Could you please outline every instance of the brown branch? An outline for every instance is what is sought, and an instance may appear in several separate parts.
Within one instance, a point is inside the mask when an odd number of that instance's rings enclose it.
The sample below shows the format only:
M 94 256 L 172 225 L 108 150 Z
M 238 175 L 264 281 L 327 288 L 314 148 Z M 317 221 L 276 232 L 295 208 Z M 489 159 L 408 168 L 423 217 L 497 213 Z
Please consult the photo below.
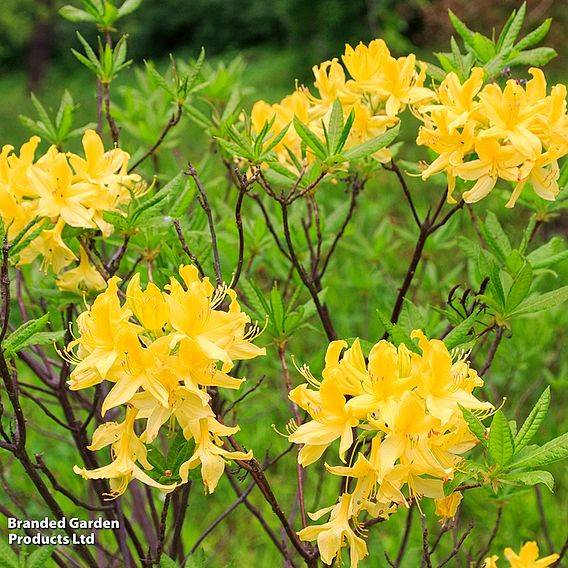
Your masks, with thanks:
M 191 260 L 198 270 L 201 277 L 205 277 L 205 273 L 202 266 L 197 258 L 191 251 L 184 236 L 178 219 L 174 219 L 173 222 L 177 235 L 183 250 L 186 254 Z
M 203 532 L 197 539 L 191 549 L 188 555 L 184 557 L 183 561 L 181 562 L 181 566 L 183 567 L 190 555 L 194 553 L 207 536 L 212 533 L 219 524 L 226 518 L 241 504 L 245 502 L 248 496 L 255 487 L 255 483 L 253 482 L 241 493 L 237 500 L 217 517 Z
M 430 556 L 430 550 L 428 542 L 428 530 L 425 524 L 425 515 L 420 515 L 422 527 L 422 533 L 423 553 L 421 565 L 422 566 L 426 565 L 427 568 L 432 568 L 432 564 Z
M 487 358 L 483 367 L 479 372 L 479 374 L 482 378 L 491 366 L 499 346 L 503 336 L 504 328 L 497 326 L 495 338 L 489 350 Z
M 195 169 L 191 163 L 188 163 L 188 170 L 186 174 L 192 177 L 197 187 L 199 193 L 198 200 L 201 207 L 207 216 L 209 227 L 214 258 L 214 264 L 217 286 L 221 285 L 223 281 L 221 273 L 218 247 L 215 227 L 210 206 L 204 189 L 200 179 Z
M 158 138 L 154 144 L 128 169 L 128 174 L 133 171 L 149 157 L 152 156 L 163 142 L 170 130 L 178 124 L 182 116 L 183 104 L 178 101 L 176 112 L 171 117 Z
M 458 554 L 461 547 L 466 538 L 468 537 L 473 528 L 473 523 L 469 523 L 468 527 L 461 537 L 455 545 L 453 550 L 450 553 L 436 568 L 441 568 L 447 564 L 452 558 Z
M 348 212 L 340 229 L 335 237 L 323 263 L 322 267 L 318 274 L 319 279 L 323 278 L 329 264 L 329 262 L 337 246 L 353 216 L 356 206 L 357 198 L 363 187 L 363 183 L 356 180 L 353 181 L 350 204 Z
M 395 562 L 393 563 L 394 568 L 399 568 L 405 553 L 408 542 L 412 524 L 412 520 L 414 508 L 414 503 L 412 503 L 408 509 L 404 532 Z
M 173 559 L 178 558 L 180 561 L 183 557 L 183 541 L 181 537 L 183 527 L 189 502 L 189 498 L 193 483 L 190 481 L 184 485 L 183 489 L 179 494 L 179 502 L 176 510 L 174 510 L 174 525 L 175 527 L 170 546 L 170 555 Z
M 329 341 L 337 340 L 337 335 L 333 325 L 326 305 L 321 303 L 318 296 L 318 292 L 313 281 L 307 273 L 299 261 L 292 241 L 288 219 L 288 205 L 281 201 L 281 208 L 284 233 L 288 248 L 290 258 L 302 281 L 310 293 L 323 326 Z
M 490 550 L 492 544 L 498 532 L 502 516 L 503 506 L 498 506 L 497 513 L 493 528 L 489 538 L 487 542 L 483 548 L 480 552 L 475 563 L 475 567 L 476 566 L 480 565 L 483 561 L 486 555 Z
M 111 113 L 111 109 L 109 83 L 102 83 L 103 91 L 103 97 L 105 106 L 106 118 L 110 129 L 113 142 L 114 145 L 118 145 L 120 133 L 117 125 Z
M 413 217 L 419 229 L 422 225 L 422 224 L 414 204 L 411 193 L 400 169 L 393 158 L 389 164 L 383 164 L 383 168 L 387 170 L 395 173 L 398 179 L 406 199 L 409 204 Z

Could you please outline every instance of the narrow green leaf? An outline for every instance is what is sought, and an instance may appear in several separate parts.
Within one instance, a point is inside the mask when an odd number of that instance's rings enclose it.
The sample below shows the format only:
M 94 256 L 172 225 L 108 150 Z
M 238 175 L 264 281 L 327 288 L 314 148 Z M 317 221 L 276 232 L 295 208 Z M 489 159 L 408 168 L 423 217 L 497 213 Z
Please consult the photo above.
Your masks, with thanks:
M 451 10 L 448 10 L 449 17 L 453 26 L 456 31 L 461 37 L 467 47 L 474 51 L 475 50 L 473 40 L 474 32 L 467 27 Z
M 454 63 L 460 77 L 460 78 L 465 79 L 465 70 L 463 62 L 463 57 L 456 41 L 453 36 L 450 39 L 450 44 Z
M 545 418 L 549 407 L 551 395 L 550 394 L 550 386 L 548 386 L 542 394 L 521 427 L 515 438 L 515 447 L 517 452 L 531 441 L 537 431 Z
M 419 349 L 415 342 L 401 329 L 399 325 L 390 323 L 390 319 L 380 310 L 376 309 L 380 321 L 395 345 L 405 344 L 412 352 L 419 352 Z
M 240 279 L 239 286 L 244 293 L 247 304 L 251 310 L 255 312 L 255 316 L 260 320 L 264 320 L 267 315 L 269 315 L 270 309 L 261 291 L 251 282 L 246 279 Z
M 71 47 L 71 51 L 76 58 L 85 66 L 90 70 L 96 74 L 98 74 L 101 66 L 93 64 L 88 58 L 87 60 L 87 58 L 77 51 Z
M 337 147 L 340 140 L 344 125 L 343 109 L 341 103 L 337 97 L 333 104 L 331 113 L 327 128 L 327 144 L 328 154 L 333 154 L 337 152 Z
M 398 135 L 400 127 L 400 123 L 395 126 L 384 133 L 342 153 L 342 154 L 345 159 L 350 161 L 364 158 L 373 154 L 383 148 L 388 146 L 395 140 Z
M 85 51 L 85 53 L 90 62 L 96 67 L 100 68 L 100 63 L 99 59 L 92 48 L 91 48 L 89 44 L 82 35 L 77 31 L 76 34 Z
M 511 431 L 508 423 L 502 411 L 498 409 L 494 416 L 490 428 L 488 444 L 489 453 L 498 466 L 505 466 L 510 460 L 514 453 L 514 443 Z
M 293 121 L 296 132 L 310 150 L 321 160 L 324 161 L 327 155 L 327 150 L 319 138 L 303 123 L 295 116 Z
M 480 420 L 469 410 L 465 408 L 460 405 L 460 409 L 468 426 L 470 430 L 482 444 L 485 448 L 488 445 L 487 430 Z
M 268 153 L 280 143 L 286 134 L 289 128 L 291 123 L 287 124 L 279 133 L 269 139 L 266 145 L 263 150 L 264 154 Z
M 473 313 L 453 328 L 443 340 L 448 350 L 451 350 L 458 346 L 471 340 L 472 338 L 471 332 L 477 315 Z
M 2 539 L 0 539 L 0 568 L 19 568 L 18 557 L 8 544 Z
M 178 568 L 178 564 L 172 558 L 167 555 L 163 553 L 160 559 L 159 568 Z M 186 568 L 191 567 L 192 560 L 192 556 L 189 556 L 185 564 Z
M 513 46 L 521 30 L 524 20 L 526 12 L 526 2 L 523 2 L 517 13 L 513 17 L 503 38 L 500 42 L 500 51 L 510 48 Z
M 540 312 L 560 305 L 568 300 L 568 286 L 565 286 L 547 293 L 538 295 L 521 303 L 521 305 L 515 310 L 508 315 L 512 317 L 516 316 Z
M 96 18 L 92 15 L 87 12 L 73 6 L 69 5 L 65 5 L 59 9 L 59 14 L 64 18 L 70 21 L 75 22 L 87 22 L 92 23 L 96 22 Z
M 45 568 L 47 562 L 51 557 L 55 549 L 51 544 L 50 546 L 43 546 L 35 550 L 31 553 L 27 559 L 26 568 Z
M 275 283 L 271 291 L 270 299 L 272 319 L 273 324 L 277 333 L 282 333 L 284 330 L 284 306 L 281 294 Z
M 493 42 L 488 38 L 477 32 L 474 35 L 474 43 L 475 53 L 479 59 L 484 63 L 486 63 L 495 56 L 495 46 Z
M 484 223 L 480 223 L 479 226 L 483 236 L 489 246 L 503 264 L 506 264 L 506 260 L 513 250 L 509 239 L 503 229 L 496 215 L 491 210 L 487 215 Z
M 511 66 L 516 66 L 520 65 L 523 66 L 527 65 L 538 66 L 544 66 L 552 59 L 557 56 L 557 52 L 553 48 L 545 47 L 542 47 L 524 51 L 507 60 L 507 64 Z
M 531 486 L 541 483 L 545 485 L 550 491 L 552 494 L 554 487 L 554 478 L 550 472 L 541 470 L 534 470 L 536 471 L 518 472 L 514 473 L 502 474 L 499 476 L 499 480 Z
M 548 33 L 551 25 L 552 19 L 548 18 L 540 25 L 534 30 L 528 34 L 518 42 L 515 46 L 515 50 L 522 51 L 538 43 L 544 39 Z
M 530 452 L 524 452 L 518 455 L 517 459 L 514 459 L 509 466 L 510 469 L 517 468 L 529 468 L 542 466 L 568 458 L 568 432 L 540 446 L 532 447 Z
M 10 334 L 4 341 L 2 345 L 3 351 L 9 356 L 13 355 L 34 342 L 30 342 L 35 334 L 43 330 L 48 323 L 49 319 L 49 314 L 46 314 L 40 318 L 30 320 L 24 323 Z
M 125 0 L 123 4 L 118 8 L 118 17 L 122 17 L 131 13 L 135 11 L 141 4 L 143 0 Z
M 523 268 L 519 271 L 514 280 L 506 300 L 506 312 L 508 313 L 512 311 L 526 298 L 530 291 L 530 289 L 533 279 L 533 271 L 529 262 L 525 262 Z

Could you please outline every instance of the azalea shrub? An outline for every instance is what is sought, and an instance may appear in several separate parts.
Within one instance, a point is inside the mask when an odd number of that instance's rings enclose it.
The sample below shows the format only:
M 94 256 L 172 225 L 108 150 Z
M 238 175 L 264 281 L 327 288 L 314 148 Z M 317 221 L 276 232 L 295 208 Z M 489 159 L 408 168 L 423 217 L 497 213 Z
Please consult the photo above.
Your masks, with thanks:
M 148 566 L 352 566 L 560 566 L 568 551 L 566 531 L 568 433 L 565 343 L 568 260 L 565 232 L 568 138 L 567 87 L 550 79 L 542 68 L 557 53 L 543 45 L 551 20 L 523 35 L 526 4 L 514 11 L 500 32 L 486 37 L 449 12 L 456 33 L 448 51 L 424 60 L 411 53 L 397 58 L 381 38 L 346 46 L 343 54 L 313 66 L 314 85 L 297 84 L 280 102 L 251 101 L 244 61 L 208 62 L 203 51 L 191 61 L 171 56 L 169 67 L 127 60 L 127 37 L 116 30 L 141 1 L 84 0 L 60 9 L 63 18 L 92 25 L 100 36 L 96 44 L 79 34 L 72 53 L 89 74 L 96 108 L 89 124 L 80 124 L 72 94 L 65 90 L 55 113 L 32 95 L 37 117 L 21 117 L 33 135 L 17 150 L 6 140 L 0 155 L 1 275 L 1 340 L 0 474 L 5 490 L 0 512 L 11 518 L 100 517 L 118 523 L 116 530 L 96 532 L 96 543 L 52 544 L 39 550 L 1 546 L 3 566 Z M 70 524 L 60 529 L 72 538 Z

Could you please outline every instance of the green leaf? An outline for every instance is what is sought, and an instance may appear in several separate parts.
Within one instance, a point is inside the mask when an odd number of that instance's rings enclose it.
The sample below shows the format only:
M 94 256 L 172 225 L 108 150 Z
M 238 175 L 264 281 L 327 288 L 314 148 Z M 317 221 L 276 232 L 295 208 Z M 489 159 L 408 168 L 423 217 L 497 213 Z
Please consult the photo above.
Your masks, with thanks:
M 141 4 L 143 0 L 125 0 L 123 4 L 118 8 L 118 17 L 122 17 L 135 11 Z
M 7 543 L 2 539 L 0 539 L 0 568 L 19 568 L 18 557 Z
M 548 33 L 551 25 L 552 19 L 548 18 L 539 26 L 534 30 L 528 34 L 518 42 L 515 46 L 515 50 L 522 51 L 529 47 L 538 43 L 543 40 Z
M 178 568 L 178 564 L 170 557 L 162 552 L 162 555 L 160 559 L 159 568 Z M 191 566 L 191 560 L 192 556 L 190 556 L 185 564 L 186 567 Z
M 327 146 L 328 154 L 334 154 L 338 151 L 336 149 L 340 139 L 344 124 L 343 108 L 338 98 L 336 98 L 333 104 L 331 113 L 327 128 Z
M 547 471 L 535 470 L 536 471 L 518 472 L 499 475 L 499 480 L 531 486 L 541 483 L 545 485 L 550 491 L 552 494 L 554 486 L 554 479 L 551 473 Z
M 30 320 L 24 323 L 10 334 L 4 341 L 2 345 L 2 348 L 8 358 L 26 347 L 34 344 L 34 335 L 43 330 L 48 323 L 49 319 L 49 314 L 46 314 L 40 318 Z
M 448 350 L 451 350 L 458 346 L 471 340 L 472 338 L 471 333 L 473 325 L 476 319 L 477 315 L 473 313 L 453 328 L 443 340 Z
M 100 69 L 100 63 L 99 59 L 92 48 L 91 48 L 89 44 L 82 35 L 77 31 L 76 34 L 85 51 L 87 57 L 91 64 Z
M 399 325 L 390 323 L 390 319 L 380 310 L 376 309 L 380 321 L 395 345 L 405 344 L 412 352 L 419 352 L 419 349 L 415 342 L 401 329 Z
M 487 215 L 485 222 L 479 224 L 480 230 L 487 244 L 499 259 L 502 264 L 506 264 L 506 260 L 513 250 L 510 242 L 499 221 L 494 213 L 490 211 Z
M 47 562 L 51 557 L 55 549 L 55 546 L 44 546 L 33 551 L 29 556 L 26 564 L 26 568 L 45 568 Z
M 544 245 L 536 249 L 527 255 L 527 259 L 534 269 L 545 268 L 550 266 L 554 266 L 568 258 L 568 250 L 565 241 L 558 237 L 554 237 Z
M 511 431 L 508 423 L 502 411 L 498 410 L 495 414 L 490 427 L 488 445 L 489 453 L 498 466 L 505 466 L 510 460 L 514 453 L 514 443 Z
M 511 48 L 516 40 L 521 30 L 524 20 L 526 12 L 526 2 L 523 2 L 517 13 L 514 11 L 506 25 L 502 33 L 502 37 L 499 38 L 499 51 L 502 51 Z
M 284 332 L 284 307 L 282 297 L 275 283 L 271 291 L 270 302 L 271 306 L 272 322 L 278 334 Z
M 473 40 L 475 53 L 480 60 L 485 63 L 495 56 L 495 46 L 493 42 L 488 38 L 477 32 L 475 32 Z
M 531 448 L 531 452 L 524 452 L 518 455 L 517 459 L 514 459 L 509 466 L 510 469 L 517 468 L 529 468 L 542 466 L 568 458 L 568 432 L 554 439 L 539 447 Z
M 354 110 L 352 109 L 349 114 L 347 120 L 344 125 L 338 141 L 333 151 L 335 154 L 340 153 L 343 148 L 351 131 L 354 122 L 355 116 Z
M 297 134 L 304 142 L 309 149 L 311 149 L 318 158 L 323 161 L 327 157 L 327 152 L 325 147 L 319 138 L 302 122 L 295 115 L 293 123 Z
M 246 300 L 246 304 L 255 312 L 255 316 L 260 320 L 264 320 L 267 315 L 269 315 L 270 311 L 268 304 L 259 288 L 247 279 L 241 279 L 238 286 L 243 290 Z
M 546 417 L 550 402 L 550 385 L 544 391 L 531 411 L 521 427 L 515 438 L 515 447 L 517 452 L 528 444 L 532 439 Z
M 399 132 L 400 127 L 400 123 L 388 130 L 384 133 L 342 153 L 342 155 L 345 159 L 350 161 L 364 158 L 391 144 L 396 138 Z
M 75 22 L 88 22 L 92 23 L 96 22 L 96 18 L 92 15 L 87 12 L 70 5 L 65 5 L 59 9 L 59 14 L 64 18 L 70 21 Z
M 511 66 L 515 66 L 519 65 L 523 66 L 528 65 L 541 67 L 547 64 L 552 59 L 557 56 L 557 52 L 553 48 L 545 47 L 541 47 L 525 51 L 507 60 L 507 64 Z
M 462 413 L 464 418 L 467 423 L 470 430 L 476 437 L 481 443 L 486 448 L 488 444 L 487 433 L 487 429 L 477 417 L 469 410 L 465 408 L 460 405 L 460 409 Z
M 539 295 L 522 303 L 518 308 L 509 314 L 510 317 L 540 312 L 560 305 L 568 300 L 568 286 L 564 286 L 556 290 Z
M 204 551 L 200 548 L 188 557 L 184 568 L 206 568 L 206 560 Z
M 529 262 L 525 262 L 525 263 L 521 270 L 517 273 L 507 297 L 506 304 L 506 312 L 508 313 L 514 310 L 527 296 L 530 290 L 533 278 L 533 271 Z
M 448 10 L 449 17 L 453 26 L 456 31 L 461 37 L 465 45 L 475 52 L 474 41 L 474 32 L 467 27 L 451 10 Z

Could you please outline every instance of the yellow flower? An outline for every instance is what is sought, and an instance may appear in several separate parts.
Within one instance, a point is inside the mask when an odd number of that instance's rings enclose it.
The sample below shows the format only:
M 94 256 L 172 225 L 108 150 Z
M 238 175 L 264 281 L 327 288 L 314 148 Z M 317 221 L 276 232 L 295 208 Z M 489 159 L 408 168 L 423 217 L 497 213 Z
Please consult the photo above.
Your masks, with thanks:
M 502 145 L 496 138 L 479 138 L 475 145 L 475 150 L 478 155 L 477 159 L 466 162 L 454 168 L 455 174 L 466 180 L 477 180 L 474 186 L 463 194 L 463 198 L 466 203 L 475 203 L 489 194 L 494 187 L 499 177 L 509 181 L 518 181 L 520 177 L 520 167 L 524 158 L 513 145 Z
M 349 546 L 351 568 L 357 568 L 359 561 L 368 555 L 367 547 L 365 541 L 356 534 L 349 522 L 352 517 L 352 494 L 344 493 L 335 506 L 325 508 L 313 514 L 308 514 L 312 520 L 317 520 L 331 511 L 329 521 L 321 525 L 307 527 L 298 532 L 299 539 L 306 541 L 317 540 L 317 545 L 324 564 L 331 565 L 335 557 L 340 558 L 341 550 L 345 545 Z
M 31 166 L 28 171 L 28 176 L 34 190 L 38 196 L 37 213 L 41 216 L 51 218 L 60 217 L 68 224 L 74 227 L 95 228 L 92 218 L 94 212 L 83 203 L 97 192 L 93 187 L 82 187 L 72 183 L 72 171 L 65 156 L 57 153 L 45 169 L 39 165 Z
M 445 519 L 449 519 L 455 517 L 458 508 L 463 498 L 463 494 L 460 492 L 454 492 L 442 499 L 437 499 L 435 502 L 435 513 L 436 515 Z
M 515 553 L 511 548 L 506 548 L 504 552 L 505 556 L 510 564 L 511 568 L 545 568 L 553 564 L 559 558 L 559 554 L 553 554 L 540 559 L 539 558 L 539 549 L 537 543 L 534 541 L 529 541 L 523 545 L 519 553 Z
M 486 558 L 484 563 L 483 568 L 498 568 L 497 564 L 497 560 L 500 558 L 496 555 L 493 555 L 493 556 Z
M 58 274 L 75 259 L 76 261 L 76 256 L 70 248 L 65 243 L 62 238 L 62 232 L 65 224 L 62 218 L 60 218 L 53 229 L 45 230 L 24 249 L 20 254 L 20 259 L 19 264 L 27 264 L 33 262 L 38 255 L 43 257 L 41 266 L 43 271 L 46 272 L 50 266 L 55 274 Z
M 223 472 L 228 460 L 250 460 L 253 456 L 252 451 L 246 452 L 236 451 L 232 452 L 219 447 L 221 441 L 219 437 L 232 435 L 238 431 L 239 427 L 226 427 L 213 418 L 213 417 L 189 421 L 188 428 L 196 444 L 194 453 L 190 459 L 181 465 L 179 474 L 183 482 L 187 482 L 189 471 L 201 464 L 201 472 L 206 491 L 213 493 Z
M 126 361 L 126 355 L 133 346 L 139 345 L 138 336 L 138 327 L 128 321 L 132 314 L 128 308 L 121 307 L 118 295 L 118 277 L 112 277 L 108 282 L 106 290 L 98 296 L 88 310 L 79 315 L 77 323 L 80 334 L 78 338 L 70 343 L 67 349 L 69 352 L 78 346 L 76 366 L 72 372 L 68 383 L 71 390 L 77 390 L 89 387 L 97 384 L 108 378 L 112 378 L 114 374 L 122 374 Z
M 517 81 L 509 80 L 503 91 L 496 83 L 487 84 L 479 96 L 482 110 L 491 122 L 492 126 L 482 132 L 480 136 L 491 138 L 495 137 L 507 138 L 519 153 L 527 159 L 534 159 L 541 153 L 542 145 L 540 138 L 530 131 L 531 124 L 546 107 L 548 102 L 544 96 L 546 91 L 546 83 L 541 69 L 532 68 L 528 71 L 533 75 L 533 79 L 527 83 L 526 91 Z
M 412 338 L 418 338 L 422 355 L 419 359 L 415 355 L 414 359 L 419 362 L 417 369 L 419 380 L 417 390 L 424 399 L 431 415 L 439 419 L 443 426 L 447 424 L 455 412 L 460 412 L 458 406 L 473 410 L 491 411 L 493 407 L 491 403 L 479 401 L 472 393 L 473 388 L 483 385 L 483 381 L 478 376 L 476 371 L 470 368 L 468 364 L 461 359 L 454 363 L 444 343 L 439 340 L 428 340 L 422 331 L 414 330 L 411 334 Z
M 111 492 L 107 495 L 109 499 L 114 499 L 123 494 L 132 479 L 137 479 L 145 484 L 159 489 L 165 492 L 169 492 L 175 489 L 177 484 L 166 485 L 159 483 L 150 477 L 136 462 L 140 463 L 144 469 L 150 470 L 154 467 L 147 461 L 147 450 L 134 431 L 134 423 L 137 413 L 136 409 L 128 408 L 125 419 L 122 423 L 108 422 L 99 426 L 93 435 L 92 443 L 88 448 L 94 451 L 111 445 L 111 453 L 113 460 L 110 464 L 96 469 L 90 470 L 74 466 L 73 471 L 86 479 L 110 479 Z
M 106 282 L 98 270 L 90 264 L 88 256 L 84 249 L 81 246 L 80 255 L 80 260 L 79 265 L 75 268 L 65 272 L 57 279 L 56 284 L 60 290 L 65 291 L 74 292 L 80 294 L 90 291 L 97 291 L 105 288 Z
M 359 423 L 341 391 L 339 384 L 332 378 L 327 378 L 322 381 L 318 392 L 313 392 L 312 396 L 306 396 L 308 390 L 299 387 L 290 392 L 289 398 L 299 406 L 308 411 L 313 420 L 300 425 L 289 437 L 289 441 L 304 445 L 299 453 L 298 462 L 305 467 L 320 458 L 327 447 L 340 437 L 339 456 L 343 462 L 345 454 L 353 442 L 352 428 Z
M 136 273 L 132 278 L 128 285 L 126 292 L 127 304 L 141 325 L 146 329 L 153 333 L 161 335 L 170 315 L 166 302 L 159 288 L 152 282 L 148 283 L 146 289 L 143 293 L 140 286 L 140 274 Z

